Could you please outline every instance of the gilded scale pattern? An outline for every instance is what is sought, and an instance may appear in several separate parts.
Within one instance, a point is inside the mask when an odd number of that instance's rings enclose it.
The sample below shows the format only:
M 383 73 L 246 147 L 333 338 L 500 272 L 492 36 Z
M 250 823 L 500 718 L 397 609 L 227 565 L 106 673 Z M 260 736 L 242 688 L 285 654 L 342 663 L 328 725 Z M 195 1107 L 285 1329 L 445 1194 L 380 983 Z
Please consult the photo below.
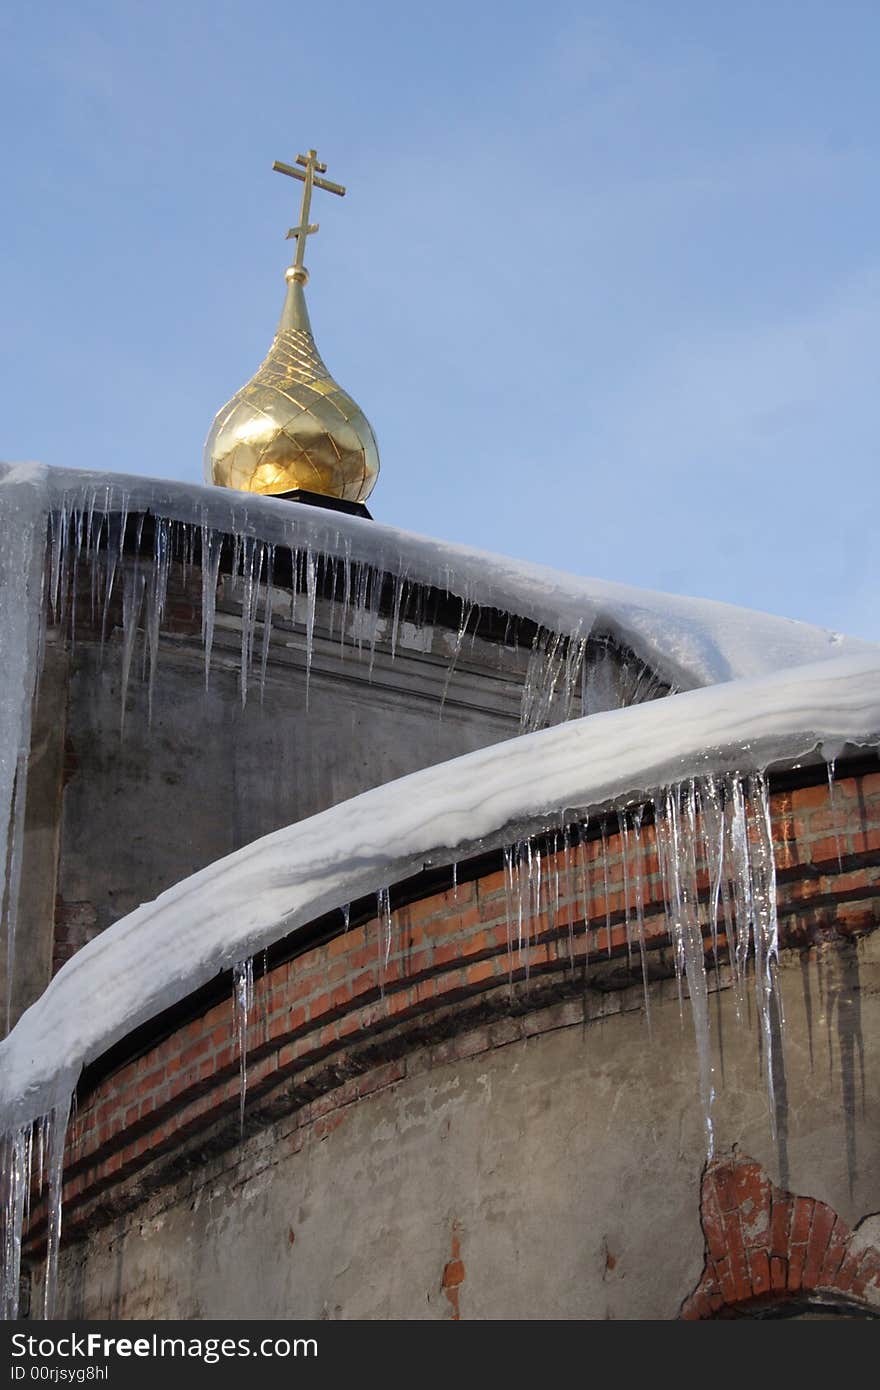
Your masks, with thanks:
M 343 195 L 344 189 L 314 176 L 325 169 L 310 150 L 308 157 L 297 156 L 305 174 L 287 164 L 274 166 L 305 183 L 301 224 L 287 235 L 298 238 L 295 262 L 286 272 L 287 294 L 281 321 L 268 355 L 252 379 L 217 413 L 206 442 L 204 470 L 207 483 L 263 494 L 279 494 L 299 489 L 360 503 L 370 495 L 379 471 L 379 455 L 371 426 L 357 404 L 331 377 L 315 345 L 303 291 L 308 275 L 302 262 L 307 235 L 318 230 L 307 222 L 312 184 Z

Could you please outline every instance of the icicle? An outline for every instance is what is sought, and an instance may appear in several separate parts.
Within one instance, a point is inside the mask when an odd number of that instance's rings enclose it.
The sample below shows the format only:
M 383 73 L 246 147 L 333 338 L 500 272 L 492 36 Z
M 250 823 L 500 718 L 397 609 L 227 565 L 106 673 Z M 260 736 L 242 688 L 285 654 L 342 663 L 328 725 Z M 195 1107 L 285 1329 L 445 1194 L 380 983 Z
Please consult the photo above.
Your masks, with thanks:
M 514 851 L 512 846 L 506 845 L 503 849 L 502 856 L 505 888 L 506 929 L 509 986 L 512 991 L 513 973 L 513 899 L 514 890 L 513 877 L 513 857 Z
M 526 947 L 525 958 L 525 979 L 529 980 L 531 968 L 531 948 L 533 941 L 537 944 L 542 903 L 543 875 L 542 857 L 539 845 L 530 838 L 525 842 L 527 871 L 525 879 L 524 908 Z
M 70 1111 L 71 1098 L 68 1094 L 67 1099 L 54 1107 L 51 1113 L 49 1128 L 48 1159 L 48 1201 L 47 1213 L 48 1225 L 44 1289 L 43 1318 L 48 1321 L 54 1317 L 57 1279 L 57 1270 L 62 1220 L 63 1171 L 65 1142 Z
M 774 1088 L 773 1043 L 771 1004 L 777 991 L 776 974 L 778 963 L 778 928 L 775 862 L 767 782 L 764 774 L 759 772 L 748 778 L 747 793 L 752 825 L 754 829 L 752 861 L 753 873 L 752 902 L 754 906 L 753 930 L 754 942 L 756 1000 L 763 1041 L 771 1130 L 776 1139 L 776 1109 Z
M 624 811 L 618 813 L 617 817 L 621 847 L 621 868 L 623 889 L 627 964 L 628 969 L 632 969 L 632 944 L 630 898 L 629 849 L 629 833 L 627 815 Z
M 662 844 L 663 849 L 661 862 L 664 879 L 664 897 L 667 904 L 667 919 L 673 944 L 673 955 L 678 994 L 680 1018 L 683 1022 L 683 999 L 682 982 L 685 969 L 683 907 L 683 893 L 681 881 L 681 859 L 679 825 L 679 804 L 680 788 L 667 788 L 661 816 L 657 818 L 658 836 L 658 847 Z
M 606 925 L 606 935 L 607 953 L 610 958 L 612 954 L 612 929 L 607 856 L 607 834 L 604 821 L 601 827 L 601 842 L 602 848 L 601 852 Z
M 644 914 L 643 852 L 642 835 L 642 824 L 645 806 L 638 806 L 633 813 L 633 822 L 634 844 L 633 854 L 637 932 L 639 945 L 645 1007 L 645 1012 L 649 1035 L 651 1034 L 650 1001 L 649 997 L 647 957 L 646 952 Z
M 450 684 L 462 646 L 465 634 L 473 612 L 473 605 L 462 601 L 460 623 L 448 661 L 447 670 L 440 702 L 438 716 L 442 718 Z
M 379 890 L 377 896 L 377 918 L 379 925 L 378 941 L 379 945 L 379 959 L 380 991 L 383 999 L 385 980 L 390 960 L 392 941 L 392 917 L 390 901 L 390 891 L 387 886 Z
M 37 1169 L 36 1187 L 38 1191 L 42 1190 L 44 1183 L 44 1173 L 47 1150 L 48 1128 L 49 1124 L 48 1115 L 39 1116 L 36 1123 Z
M 266 555 L 266 589 L 264 602 L 263 625 L 260 666 L 260 701 L 263 702 L 272 629 L 274 565 L 274 557 L 275 549 L 273 545 L 268 545 Z M 331 604 L 331 613 L 334 608 Z
M 3 1265 L 0 1289 L 0 1311 L 4 1320 L 14 1320 L 18 1318 L 21 1263 L 22 1233 L 30 1185 L 33 1125 L 27 1124 L 4 1136 L 0 1149 L 5 1187 L 2 1217 L 2 1253 Z
M 239 1113 L 240 1135 L 243 1135 L 245 1105 L 247 1086 L 247 1051 L 249 1018 L 253 1003 L 254 988 L 253 975 L 253 957 L 235 964 L 233 968 L 233 1009 L 239 1059 L 240 1075 Z
M 574 918 L 576 899 L 576 886 L 573 880 L 571 853 L 571 827 L 565 819 L 563 822 L 561 832 L 562 837 L 563 873 L 564 886 L 563 893 L 567 903 L 569 954 L 570 965 L 573 973 L 575 966 L 574 931 Z M 589 957 L 589 936 L 587 918 L 585 912 L 585 962 Z
M 835 804 L 834 785 L 836 758 L 832 757 L 826 762 L 829 793 L 829 808 L 833 829 L 838 869 L 842 872 L 842 861 L 841 842 L 839 832 L 839 821 Z
M 140 566 L 135 564 L 125 569 L 123 588 L 123 640 L 121 670 L 121 690 L 120 737 L 124 736 L 124 729 L 128 686 L 132 660 L 140 615 L 145 591 L 145 576 Z
M 370 650 L 368 672 L 368 682 L 372 683 L 377 643 L 381 625 L 381 603 L 383 584 L 383 574 L 375 568 L 372 573 L 372 581 L 370 591 L 371 608 L 369 633 L 370 641 Z
M 242 546 L 242 575 L 243 581 L 241 627 L 240 686 L 242 708 L 246 707 L 249 675 L 253 657 L 254 638 L 260 586 L 265 555 L 265 546 L 251 537 L 246 537 Z
M 351 601 L 352 585 L 352 566 L 350 542 L 346 541 L 346 552 L 343 563 L 343 583 L 342 610 L 340 624 L 340 658 L 345 659 L 345 646 L 348 620 Z
M 353 602 L 354 634 L 359 661 L 362 657 L 363 647 L 364 624 L 366 620 L 367 600 L 370 576 L 370 567 L 364 563 L 356 563 L 355 568 L 355 581 Z
M 102 551 L 100 545 L 100 539 L 103 533 L 105 524 L 108 520 L 106 513 L 106 500 L 104 510 L 99 514 L 96 534 L 93 534 L 94 514 L 94 497 L 89 514 L 87 538 L 87 554 L 90 560 L 90 619 L 92 627 L 95 626 L 102 569 Z
M 153 564 L 150 583 L 147 589 L 147 616 L 146 621 L 149 656 L 148 709 L 148 725 L 152 724 L 153 701 L 155 677 L 158 664 L 160 627 L 165 608 L 170 561 L 169 521 L 158 517 L 155 524 Z
M 350 928 L 351 903 L 347 903 L 342 906 L 341 910 L 343 918 L 343 922 L 344 932 L 348 932 Z
M 519 961 L 522 965 L 524 945 L 524 933 L 527 928 L 529 907 L 526 896 L 530 880 L 531 860 L 531 847 L 529 841 L 520 841 L 517 846 L 515 864 L 516 868 L 517 904 L 517 948 Z M 524 877 L 523 870 L 524 862 L 527 866 L 527 872 Z M 526 964 L 528 969 L 528 960 Z
M 390 653 L 392 662 L 396 655 L 401 609 L 403 604 L 407 586 L 407 581 L 404 573 L 398 573 L 395 579 L 390 640 Z
M 549 855 L 553 873 L 552 884 L 552 894 L 548 888 L 549 901 L 548 908 L 550 919 L 549 926 L 554 931 L 558 924 L 560 909 L 560 879 L 558 859 L 559 850 L 558 835 L 554 830 Z
M 699 918 L 695 852 L 697 843 L 695 786 L 692 779 L 685 789 L 685 820 L 683 842 L 680 846 L 682 854 L 682 903 L 684 915 L 682 941 L 697 1054 L 700 1101 L 702 1105 L 708 1162 L 714 1157 L 714 1128 L 712 1116 L 714 1093 L 712 1080 L 711 1046 L 708 995 L 703 936 Z
M 210 529 L 204 521 L 201 528 L 201 557 L 202 603 L 201 624 L 205 666 L 205 688 L 208 689 L 215 623 L 217 592 L 222 546 L 222 536 Z
M 567 647 L 563 684 L 564 700 L 562 719 L 567 720 L 572 717 L 576 693 L 579 699 L 581 690 L 589 638 L 580 636 L 576 633 L 568 642 Z
M 317 586 L 316 563 L 314 553 L 309 549 L 306 553 L 305 562 L 306 608 L 306 711 L 309 707 L 310 684 L 313 656 Z
M 521 698 L 520 727 L 523 732 L 531 732 L 550 724 L 553 713 L 553 704 L 557 685 L 565 664 L 567 643 L 562 635 L 540 627 L 536 633 L 529 659 Z
M 71 568 L 73 564 L 74 544 L 71 532 L 75 527 L 75 511 L 65 504 L 61 533 L 62 539 L 62 546 L 60 566 L 60 579 L 57 602 L 57 619 L 59 626 L 63 630 L 68 620 L 68 600 Z
M 101 619 L 101 657 L 102 663 L 108 628 L 111 605 L 117 570 L 124 543 L 126 518 L 124 514 L 118 526 L 114 524 L 117 518 L 107 516 L 107 536 L 104 553 L 104 590 Z
M 590 885 L 588 843 L 588 819 L 576 825 L 578 844 L 578 857 L 580 868 L 580 889 L 581 905 L 585 931 L 585 959 L 589 955 L 590 911 L 591 898 Z M 610 938 L 607 946 L 610 954 Z
M 59 511 L 53 509 L 49 514 L 48 522 L 50 542 L 50 578 L 49 599 L 53 623 L 60 625 L 61 620 L 60 599 L 61 574 L 66 552 L 67 513 L 66 506 L 62 506 Z
M 457 861 L 453 861 L 452 866 L 453 901 L 458 902 L 458 865 Z
M 335 554 L 324 554 L 322 564 L 323 586 L 324 592 L 329 601 L 327 607 L 327 637 L 328 643 L 332 643 L 334 637 L 336 620 L 338 608 L 337 598 L 338 580 L 337 568 L 339 563 L 338 558 Z
M 719 917 L 721 900 L 724 864 L 724 816 L 719 785 L 713 776 L 705 776 L 699 784 L 699 817 L 709 879 L 709 921 L 712 943 L 713 957 L 717 969 L 718 959 Z
M 744 982 L 754 913 L 751 867 L 749 858 L 748 829 L 741 777 L 736 775 L 727 779 L 725 799 L 729 806 L 728 826 L 732 867 L 733 893 L 733 924 L 735 941 L 728 944 L 737 990 L 738 1013 L 742 1007 L 742 990 Z

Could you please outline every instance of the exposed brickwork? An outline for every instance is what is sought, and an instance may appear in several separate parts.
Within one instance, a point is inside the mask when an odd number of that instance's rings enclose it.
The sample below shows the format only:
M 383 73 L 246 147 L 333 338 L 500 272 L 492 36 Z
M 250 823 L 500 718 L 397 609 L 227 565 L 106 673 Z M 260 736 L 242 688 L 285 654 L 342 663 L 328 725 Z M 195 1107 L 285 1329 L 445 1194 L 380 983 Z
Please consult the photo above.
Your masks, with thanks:
M 681 1317 L 692 1320 L 760 1314 L 778 1306 L 823 1303 L 842 1308 L 856 1306 L 880 1314 L 880 1249 L 861 1240 L 826 1203 L 775 1188 L 759 1164 L 747 1158 L 719 1160 L 707 1168 L 701 1187 L 701 1219 L 706 1242 L 705 1266 L 699 1284 L 682 1307 Z
M 248 1106 L 283 1091 L 287 1108 L 303 1107 L 304 1121 L 328 1129 L 344 1120 L 346 1106 L 406 1075 L 406 1050 L 432 1041 L 430 1063 L 458 1060 L 549 1028 L 574 1025 L 613 1007 L 614 992 L 641 979 L 637 943 L 629 960 L 621 845 L 608 835 L 605 873 L 600 839 L 545 864 L 546 901 L 522 948 L 509 949 L 511 928 L 504 874 L 499 871 L 398 908 L 392 915 L 392 938 L 386 966 L 382 924 L 374 918 L 256 977 L 248 1037 Z M 74 1229 L 81 1208 L 226 1116 L 238 1113 L 239 1069 L 231 998 L 225 999 L 106 1078 L 81 1101 L 68 1143 L 65 1230 Z M 779 909 L 782 943 L 799 947 L 873 930 L 880 917 L 880 773 L 836 782 L 832 815 L 827 784 L 774 795 L 772 807 L 779 871 Z M 783 1276 L 778 1254 L 763 1248 L 761 1230 L 754 1228 L 736 1258 L 716 1254 L 728 1290 L 775 1289 Z M 645 936 L 651 978 L 670 975 L 670 949 L 660 896 L 653 826 L 642 831 L 645 848 Z M 788 1261 L 797 1261 L 794 1247 L 804 1246 L 800 1278 L 814 1277 L 798 1212 Z M 87 931 L 88 904 L 67 904 L 62 909 Z M 43 1214 L 37 1205 L 32 1233 L 38 1235 Z M 785 1281 L 798 1277 L 797 1263 L 785 1269 Z M 559 907 L 555 900 L 555 870 L 559 870 Z M 708 895 L 708 875 L 701 873 L 701 890 Z M 832 1229 L 827 1243 L 840 1244 Z
M 461 1257 L 461 1243 L 458 1223 L 454 1221 L 452 1226 L 450 1256 L 443 1270 L 441 1286 L 451 1309 L 451 1320 L 461 1320 L 460 1302 L 460 1290 L 465 1281 L 466 1275 L 464 1263 Z

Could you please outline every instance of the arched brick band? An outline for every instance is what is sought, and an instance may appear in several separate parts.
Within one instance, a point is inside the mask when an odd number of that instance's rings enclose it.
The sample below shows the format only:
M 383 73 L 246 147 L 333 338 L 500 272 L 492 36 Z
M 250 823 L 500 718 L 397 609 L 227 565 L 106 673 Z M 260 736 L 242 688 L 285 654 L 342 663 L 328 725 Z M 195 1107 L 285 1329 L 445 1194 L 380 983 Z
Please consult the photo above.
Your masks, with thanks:
M 753 1315 L 787 1303 L 822 1303 L 880 1314 L 880 1249 L 868 1242 L 858 1228 L 852 1231 L 826 1203 L 775 1188 L 759 1163 L 745 1157 L 715 1161 L 706 1168 L 701 1190 L 701 1220 L 706 1242 L 705 1266 L 698 1286 L 682 1306 L 681 1317 L 692 1320 Z
M 470 1056 L 545 1031 L 579 1024 L 620 1011 L 628 989 L 640 1008 L 642 982 L 637 950 L 629 962 L 620 837 L 608 833 L 605 868 L 600 867 L 601 840 L 585 846 L 590 885 L 585 923 L 581 873 L 575 874 L 551 919 L 546 912 L 530 925 L 531 939 L 522 952 L 509 953 L 510 919 L 503 871 L 490 872 L 394 908 L 391 950 L 385 964 L 384 926 L 374 917 L 263 972 L 258 968 L 248 1034 L 247 1121 L 256 1125 L 295 1111 L 301 1125 L 332 1126 L 344 1107 L 408 1074 L 408 1069 Z M 65 1157 L 65 1236 L 74 1237 L 136 1202 L 147 1169 L 157 1186 L 166 1168 L 197 1161 L 207 1142 L 226 1147 L 238 1141 L 239 1066 L 232 999 L 228 995 L 165 1035 L 146 1042 L 80 1096 Z M 839 778 L 831 807 L 827 783 L 774 793 L 771 802 L 778 871 L 780 928 L 783 945 L 801 947 L 868 933 L 880 925 L 880 773 Z M 651 980 L 668 977 L 673 971 L 652 826 L 643 827 L 645 930 Z M 45 1202 L 35 1199 L 28 1242 L 38 1249 L 45 1229 Z M 704 899 L 710 891 L 704 867 L 697 878 Z M 553 879 L 553 857 L 546 860 L 545 881 Z

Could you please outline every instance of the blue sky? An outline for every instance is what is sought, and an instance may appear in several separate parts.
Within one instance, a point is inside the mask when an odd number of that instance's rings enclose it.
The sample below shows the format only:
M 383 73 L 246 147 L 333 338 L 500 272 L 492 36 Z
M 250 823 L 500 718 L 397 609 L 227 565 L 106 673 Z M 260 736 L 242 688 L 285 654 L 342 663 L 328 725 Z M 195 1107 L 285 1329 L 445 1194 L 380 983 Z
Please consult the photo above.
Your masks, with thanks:
M 296 190 L 270 166 L 314 145 L 349 196 L 314 195 L 309 300 L 317 342 L 331 370 L 369 414 L 384 467 L 370 506 L 378 520 L 605 578 L 747 604 L 880 640 L 877 544 L 880 323 L 880 8 L 875 1 L 606 0 L 602 3 L 325 3 L 301 8 L 273 0 L 33 3 L 0 17 L 0 117 L 5 131 L 0 456 L 200 481 L 203 441 L 215 411 L 254 370 L 267 349 L 280 311 Z

